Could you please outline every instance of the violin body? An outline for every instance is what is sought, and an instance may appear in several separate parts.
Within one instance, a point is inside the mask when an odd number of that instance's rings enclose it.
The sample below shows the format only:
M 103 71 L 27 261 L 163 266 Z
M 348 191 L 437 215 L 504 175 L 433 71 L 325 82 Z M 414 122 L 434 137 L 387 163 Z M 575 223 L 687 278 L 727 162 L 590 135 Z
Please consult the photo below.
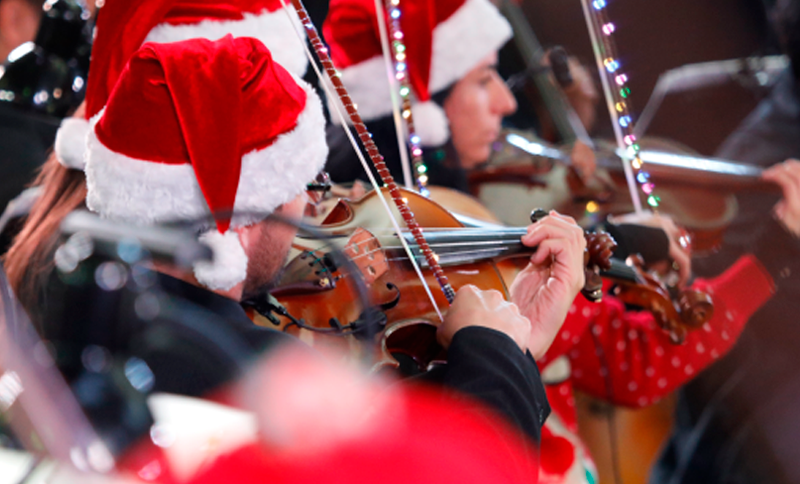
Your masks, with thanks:
M 325 240 L 296 238 L 285 273 L 273 294 L 294 317 L 321 329 L 331 329 L 330 320 L 334 317 L 343 325 L 359 320 L 365 309 L 353 277 L 362 278 L 366 285 L 368 302 L 382 308 L 386 321 L 375 336 L 375 345 L 362 345 L 364 332 L 319 332 L 292 325 L 289 319 L 281 317 L 279 327 L 311 344 L 330 344 L 347 347 L 350 352 L 363 356 L 377 346 L 377 354 L 370 356 L 376 368 L 399 366 L 393 354 L 406 354 L 424 371 L 431 363 L 444 359 L 444 354 L 434 338 L 439 318 L 409 259 L 397 249 L 396 238 L 375 190 L 356 201 L 342 201 L 329 212 L 319 229 L 333 239 Z M 471 284 L 485 290 L 494 289 L 509 297 L 507 285 L 528 262 L 528 256 L 521 256 L 442 267 L 455 291 L 463 285 Z M 403 190 L 403 194 L 421 226 L 442 229 L 464 227 L 453 214 L 436 203 L 412 191 Z M 340 267 L 332 274 L 317 261 L 324 258 L 329 243 L 335 243 L 353 262 L 360 274 L 349 275 Z M 438 307 L 444 311 L 448 304 L 431 271 L 423 268 L 423 274 Z M 255 317 L 256 324 L 275 326 L 263 317 Z M 389 251 L 380 246 L 387 243 L 393 246 Z

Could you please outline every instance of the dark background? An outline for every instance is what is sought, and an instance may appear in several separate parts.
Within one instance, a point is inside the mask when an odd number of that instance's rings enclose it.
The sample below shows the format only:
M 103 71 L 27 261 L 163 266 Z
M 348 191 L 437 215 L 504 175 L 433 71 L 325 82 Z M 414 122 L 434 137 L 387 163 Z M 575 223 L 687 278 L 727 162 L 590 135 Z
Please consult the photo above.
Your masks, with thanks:
M 608 17 L 616 26 L 615 36 L 623 72 L 628 74 L 632 91 L 631 102 L 635 119 L 647 102 L 660 74 L 665 71 L 685 64 L 734 58 L 776 52 L 775 42 L 767 26 L 765 10 L 761 0 L 608 0 Z M 731 81 L 728 85 L 700 89 L 691 93 L 668 95 L 648 129 L 648 134 L 666 137 L 687 145 L 705 155 L 711 155 L 720 143 L 754 107 L 762 94 Z M 546 46 L 562 45 L 592 70 L 596 83 L 600 87 L 580 0 L 525 0 L 522 6 L 541 43 Z M 593 134 L 609 138 L 613 137 L 605 103 L 598 104 L 598 123 Z

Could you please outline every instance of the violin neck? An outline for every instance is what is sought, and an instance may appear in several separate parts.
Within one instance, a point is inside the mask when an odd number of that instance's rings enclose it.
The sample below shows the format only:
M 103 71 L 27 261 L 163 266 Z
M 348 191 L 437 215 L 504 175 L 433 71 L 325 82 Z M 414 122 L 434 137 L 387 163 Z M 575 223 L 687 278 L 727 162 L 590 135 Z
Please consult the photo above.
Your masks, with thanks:
M 498 228 L 494 229 L 474 228 L 426 231 L 425 236 L 431 249 L 436 253 L 441 266 L 447 266 L 478 262 L 532 253 L 532 249 L 522 244 L 521 239 L 527 232 L 527 228 Z M 413 236 L 409 233 L 403 233 L 418 263 L 423 267 L 428 267 L 421 250 L 414 242 Z
M 677 154 L 653 150 L 644 150 L 639 153 L 650 177 L 656 184 L 665 185 L 671 184 L 686 187 L 695 187 L 728 192 L 740 190 L 758 190 L 778 192 L 780 187 L 762 179 L 763 169 L 759 166 L 713 158 Z M 528 139 L 516 133 L 508 133 L 505 138 L 508 143 L 539 160 L 543 159 L 571 165 L 570 157 L 561 150 L 534 139 Z M 620 153 L 610 154 L 597 154 L 597 166 L 611 173 L 623 173 L 623 158 Z
M 477 228 L 428 231 L 425 235 L 428 243 L 437 256 L 439 263 L 442 267 L 466 264 L 532 254 L 537 249 L 523 245 L 520 238 L 527 233 L 527 228 L 495 228 L 491 229 Z M 617 280 L 634 283 L 638 282 L 638 277 L 635 271 L 622 260 L 611 258 L 611 268 L 607 271 L 601 271 L 601 276 Z M 415 243 L 413 237 L 410 233 L 405 233 L 404 236 L 413 253 L 417 263 L 424 268 L 429 267 L 420 248 Z
M 670 184 L 720 190 L 728 192 L 739 189 L 777 191 L 778 187 L 772 183 L 764 181 L 762 177 L 763 169 L 759 166 L 706 157 L 682 155 L 659 151 L 643 150 L 640 154 L 650 178 L 658 184 Z M 623 168 L 619 157 L 605 157 L 598 160 L 598 165 L 608 170 L 621 173 Z

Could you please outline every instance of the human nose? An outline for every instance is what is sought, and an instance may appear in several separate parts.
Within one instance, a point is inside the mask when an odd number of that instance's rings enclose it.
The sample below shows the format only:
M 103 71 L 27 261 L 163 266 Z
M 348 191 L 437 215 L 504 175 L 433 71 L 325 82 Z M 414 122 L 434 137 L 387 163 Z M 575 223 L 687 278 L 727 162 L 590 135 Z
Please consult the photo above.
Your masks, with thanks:
M 496 74 L 494 81 L 495 87 L 494 91 L 493 106 L 495 112 L 502 116 L 507 116 L 513 114 L 517 109 L 517 103 L 514 95 L 500 76 Z

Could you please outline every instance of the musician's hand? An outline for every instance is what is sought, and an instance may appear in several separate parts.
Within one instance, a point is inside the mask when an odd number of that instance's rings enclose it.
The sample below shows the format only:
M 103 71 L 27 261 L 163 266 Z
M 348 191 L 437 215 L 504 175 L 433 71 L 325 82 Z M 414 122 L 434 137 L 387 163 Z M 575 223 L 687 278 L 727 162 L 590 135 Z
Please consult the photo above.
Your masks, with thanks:
M 783 199 L 775 205 L 774 212 L 776 216 L 782 223 L 786 229 L 796 237 L 800 237 L 800 160 L 791 159 L 773 166 L 763 172 L 763 178 L 779 185 L 783 192 Z
M 331 190 L 331 194 L 335 197 L 344 198 L 351 200 L 357 200 L 363 197 L 370 189 L 370 187 L 360 180 L 355 180 L 350 187 L 338 184 L 334 184 Z
M 595 124 L 597 111 L 596 107 L 600 98 L 594 82 L 589 70 L 582 65 L 575 57 L 570 57 L 568 61 L 574 81 L 572 85 L 564 89 L 564 93 L 587 131 L 591 131 Z
M 511 300 L 519 306 L 521 313 L 531 321 L 531 331 L 527 346 L 535 358 L 540 358 L 547 350 L 563 324 L 571 304 L 584 285 L 584 253 L 586 243 L 583 231 L 572 218 L 551 211 L 549 216 L 528 227 L 528 232 L 521 240 L 528 247 L 538 246 L 528 265 L 515 279 L 510 289 Z
M 437 329 L 437 339 L 444 348 L 448 348 L 456 332 L 466 327 L 477 326 L 494 329 L 507 335 L 518 344 L 523 353 L 527 350 L 528 339 L 531 332 L 531 325 L 529 320 L 520 314 L 519 308 L 514 304 L 505 300 L 501 293 L 494 290 L 482 291 L 471 284 L 460 288 L 442 323 Z
M 596 107 L 600 98 L 598 90 L 588 69 L 583 66 L 577 58 L 570 56 L 567 61 L 570 73 L 573 79 L 572 84 L 562 89 L 567 100 L 578 116 L 586 131 L 591 131 L 596 121 Z M 549 55 L 545 55 L 542 62 L 545 66 L 549 65 Z M 551 81 L 554 85 L 559 86 L 552 76 Z
M 636 224 L 651 227 L 661 228 L 667 235 L 669 242 L 669 253 L 670 257 L 674 262 L 673 266 L 678 272 L 679 279 L 677 284 L 681 287 L 684 287 L 691 277 L 691 246 L 689 237 L 685 230 L 678 226 L 669 216 L 657 214 L 648 211 L 641 214 L 634 213 L 613 217 L 609 217 L 609 222 L 615 224 Z
M 572 163 L 572 167 L 576 170 L 583 181 L 586 182 L 590 180 L 594 175 L 596 170 L 596 156 L 594 150 L 584 143 L 578 140 L 574 144 L 570 153 L 570 158 Z

